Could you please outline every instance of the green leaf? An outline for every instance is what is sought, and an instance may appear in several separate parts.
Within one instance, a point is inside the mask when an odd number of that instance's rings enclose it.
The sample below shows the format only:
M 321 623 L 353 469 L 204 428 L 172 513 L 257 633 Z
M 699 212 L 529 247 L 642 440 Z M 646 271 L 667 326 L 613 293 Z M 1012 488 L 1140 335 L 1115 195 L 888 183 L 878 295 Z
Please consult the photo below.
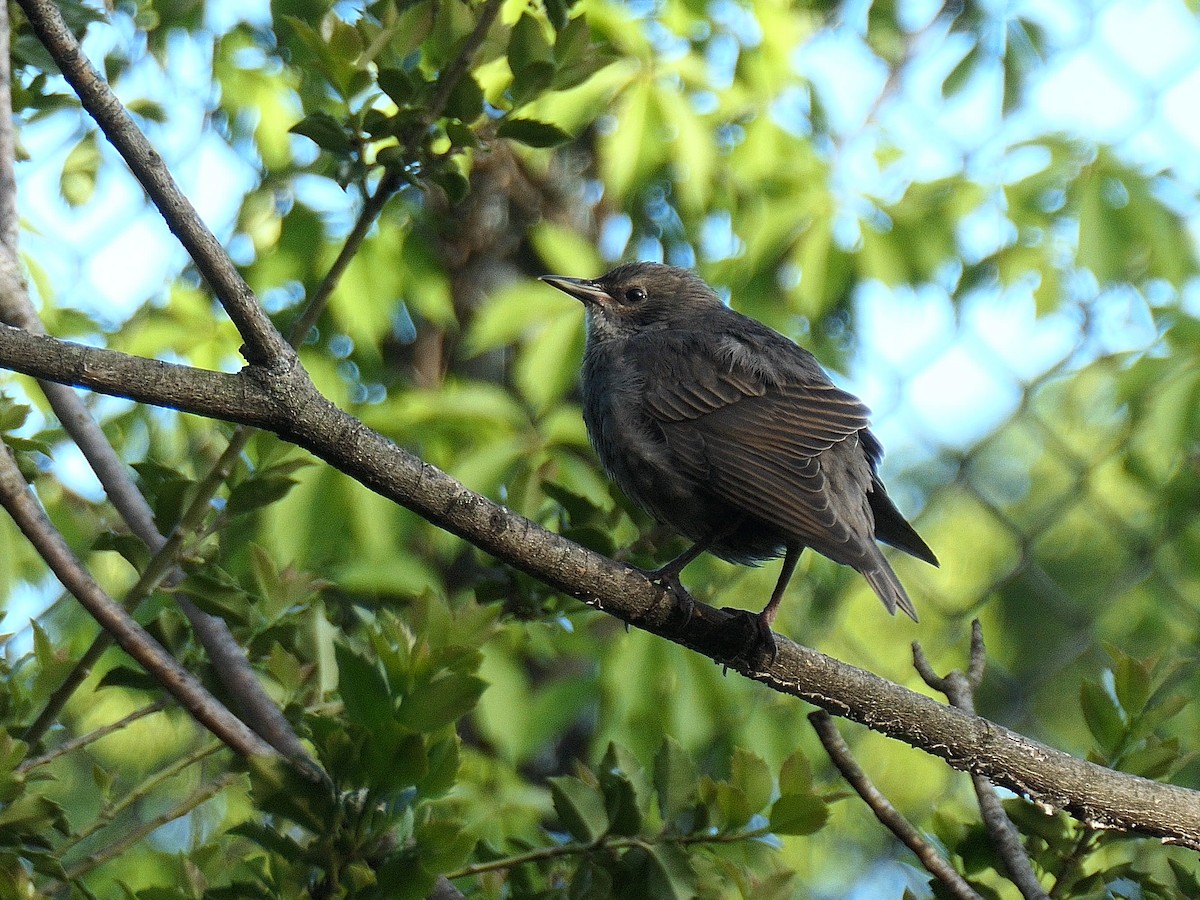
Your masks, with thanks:
M 671 823 L 683 812 L 696 803 L 698 781 L 696 768 L 690 757 L 673 737 L 668 735 L 655 758 L 654 773 L 654 782 L 660 812 L 664 823 Z
M 1177 885 L 1183 896 L 1192 897 L 1200 897 L 1200 882 L 1195 873 L 1187 869 L 1176 859 L 1168 858 L 1167 862 Z
M 546 412 L 574 386 L 578 377 L 578 362 L 582 356 L 584 344 L 584 331 L 579 326 L 575 315 L 561 315 L 551 319 L 538 329 L 521 351 L 515 365 L 514 380 L 521 393 L 538 412 Z
M 609 824 L 604 799 L 597 789 L 572 776 L 561 776 L 548 779 L 554 807 L 562 826 L 577 840 L 590 843 L 605 834 Z
M 97 688 L 112 687 L 117 687 L 140 690 L 149 693 L 153 693 L 159 689 L 159 684 L 155 679 L 143 671 L 124 666 L 116 666 L 106 672 L 97 684 Z
M 322 149 L 338 155 L 349 153 L 350 147 L 349 137 L 343 125 L 327 113 L 317 112 L 309 115 L 291 127 L 290 132 L 309 138 Z
M 63 834 L 71 834 L 62 806 L 46 797 L 34 794 L 27 794 L 15 799 L 0 810 L 0 829 L 9 829 L 37 833 L 52 828 Z
M 298 482 L 295 478 L 284 476 L 273 476 L 248 479 L 235 486 L 231 492 L 226 505 L 228 511 L 235 514 L 245 513 L 274 503 L 284 498 Z
M 805 835 L 813 833 L 820 829 L 828 819 L 828 808 L 824 801 L 816 794 L 807 793 L 803 794 L 784 794 L 778 798 L 772 806 L 769 819 L 772 832 L 783 835 Z
M 1191 701 L 1192 697 L 1181 693 L 1168 693 L 1163 696 L 1156 696 L 1152 698 L 1141 714 L 1133 724 L 1130 730 L 1132 739 L 1137 739 L 1147 735 L 1182 711 Z
M 323 834 L 333 822 L 341 820 L 332 795 L 323 785 L 316 785 L 304 779 L 291 764 L 278 757 L 252 756 L 245 760 L 250 778 L 251 794 L 262 811 L 284 817 L 316 834 Z
M 416 840 L 421 849 L 422 866 L 431 871 L 440 872 L 453 870 L 464 864 L 475 845 L 476 839 L 459 818 L 432 818 L 417 825 L 415 836 Z
M 724 832 L 734 831 L 745 826 L 760 809 L 750 804 L 740 789 L 726 782 L 716 782 L 706 776 L 700 782 L 701 789 L 700 794 L 705 803 L 715 807 Z
M 451 92 L 446 105 L 445 113 L 466 123 L 470 123 L 476 119 L 483 113 L 484 103 L 484 96 L 483 91 L 479 84 L 471 74 L 467 73 L 460 78 Z
M 671 844 L 655 844 L 648 849 L 652 864 L 650 868 L 646 896 L 658 898 L 674 898 L 674 900 L 689 900 L 697 895 L 697 879 L 686 852 L 679 846 Z
M 811 768 L 806 757 L 801 750 L 797 749 L 782 764 L 779 777 L 779 790 L 781 795 L 794 794 L 809 794 L 812 790 L 812 777 Z
M 382 674 L 374 663 L 342 643 L 337 643 L 335 647 L 339 675 L 338 690 L 344 704 L 347 717 L 351 722 L 368 730 L 393 720 L 394 714 L 393 702 Z
M 75 145 L 66 158 L 60 178 L 60 190 L 63 198 L 72 207 L 82 206 L 90 200 L 94 194 L 101 157 L 94 131 L 88 133 Z
M 419 103 L 427 89 L 427 83 L 420 78 L 419 73 L 410 73 L 402 69 L 385 67 L 379 70 L 377 80 L 379 86 L 397 106 L 403 109 Z
M 1121 654 L 1116 658 L 1113 670 L 1115 691 L 1119 702 L 1130 719 L 1142 712 L 1150 696 L 1152 685 L 1151 664 L 1145 661 L 1134 659 L 1126 654 Z
M 511 30 L 508 48 L 508 62 L 514 77 L 512 88 L 515 104 L 519 106 L 531 99 L 551 83 L 556 69 L 552 47 L 547 39 L 543 24 L 526 11 Z
M 0 432 L 7 432 L 19 429 L 23 426 L 32 410 L 28 405 L 16 402 L 4 394 L 0 394 Z
M 735 747 L 731 763 L 731 774 L 730 783 L 740 791 L 754 813 L 764 809 L 770 800 L 773 790 L 773 781 L 769 767 L 762 758 L 740 747 Z
M 1145 740 L 1144 745 L 1122 756 L 1120 763 L 1120 770 L 1153 779 L 1166 777 L 1177 767 L 1181 759 L 1179 743 L 1177 739 L 1161 740 L 1152 736 Z
M 603 141 L 600 159 L 605 179 L 614 201 L 619 203 L 648 180 L 666 157 L 666 143 L 660 136 L 662 118 L 651 82 L 645 78 L 638 78 L 623 92 L 616 128 Z
M 609 900 L 613 895 L 613 879 L 608 870 L 593 860 L 591 856 L 585 856 L 571 879 L 568 894 L 568 900 Z
M 954 67 L 944 80 L 942 86 L 942 97 L 949 99 L 960 93 L 970 79 L 979 68 L 982 58 L 979 45 L 975 43 Z
M 470 188 L 470 183 L 468 178 L 453 168 L 447 168 L 439 171 L 433 176 L 433 180 L 445 193 L 447 198 L 452 206 L 460 203 L 468 195 Z
M 510 117 L 503 120 L 498 127 L 497 134 L 502 137 L 518 141 L 532 147 L 545 148 L 558 146 L 572 140 L 571 136 L 553 124 L 536 120 L 517 117 Z
M 481 145 L 478 137 L 472 128 L 460 122 L 452 121 L 446 124 L 446 134 L 455 148 L 476 148 Z
M 93 543 L 93 549 L 99 551 L 116 551 L 139 572 L 144 570 L 150 559 L 150 551 L 145 543 L 130 533 L 120 533 L 108 531 L 100 534 Z
M 618 770 L 603 769 L 599 775 L 600 788 L 604 796 L 606 809 L 610 825 L 609 832 L 620 836 L 632 836 L 639 833 L 642 822 L 642 814 L 638 806 L 636 794 L 628 778 Z
M 298 859 L 302 857 L 304 850 L 301 844 L 292 837 L 273 825 L 269 826 L 255 821 L 243 821 L 230 829 L 230 833 L 244 837 L 266 850 L 279 855 L 284 859 Z
M 1083 682 L 1080 693 L 1082 710 L 1089 730 L 1102 750 L 1112 753 L 1122 741 L 1126 730 L 1121 711 L 1116 701 L 1098 680 L 1088 679 Z
M 487 685 L 484 680 L 474 675 L 454 673 L 446 673 L 404 697 L 398 712 L 398 722 L 418 732 L 430 732 L 456 721 L 474 708 Z
M 635 835 L 639 832 L 649 799 L 650 789 L 644 770 L 628 750 L 614 743 L 610 743 L 598 769 L 598 777 L 601 790 L 604 795 L 611 833 L 628 836 Z
M 229 573 L 217 566 L 207 565 L 203 568 L 189 573 L 178 589 L 183 592 L 204 611 L 238 623 L 245 623 L 249 621 L 250 613 L 250 597 Z

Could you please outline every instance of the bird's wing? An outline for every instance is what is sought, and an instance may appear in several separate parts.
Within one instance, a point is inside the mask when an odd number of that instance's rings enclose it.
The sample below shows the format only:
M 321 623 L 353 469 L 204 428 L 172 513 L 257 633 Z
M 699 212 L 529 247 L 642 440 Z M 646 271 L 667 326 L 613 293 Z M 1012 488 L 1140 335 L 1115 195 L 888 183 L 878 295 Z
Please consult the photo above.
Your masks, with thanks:
M 657 379 L 646 387 L 646 404 L 681 465 L 728 503 L 779 528 L 794 540 L 848 565 L 863 560 L 868 546 L 874 550 L 873 526 L 866 498 L 872 484 L 871 464 L 857 437 L 868 426 L 868 410 L 860 401 L 818 376 L 766 377 L 761 373 L 700 353 L 681 365 L 671 379 Z

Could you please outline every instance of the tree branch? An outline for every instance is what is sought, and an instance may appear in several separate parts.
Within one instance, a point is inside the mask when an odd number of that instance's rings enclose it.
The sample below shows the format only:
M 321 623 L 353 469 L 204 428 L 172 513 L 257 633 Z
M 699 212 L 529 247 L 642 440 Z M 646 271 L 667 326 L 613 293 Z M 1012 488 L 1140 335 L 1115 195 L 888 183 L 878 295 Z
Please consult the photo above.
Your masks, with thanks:
M 1026 900 L 1049 900 L 1035 873 L 1019 832 L 1007 815 L 991 782 L 981 774 L 972 774 L 972 780 L 983 820 L 994 848 L 999 856 L 1006 872 Z M 972 621 L 972 632 L 968 670 L 966 674 L 954 669 L 945 676 L 937 676 L 918 642 L 913 642 L 914 665 L 928 686 L 945 694 L 952 706 L 970 715 L 975 715 L 973 694 L 981 682 L 986 662 L 986 653 L 980 620 L 976 619 Z
M 180 543 L 168 540 L 159 533 L 152 511 L 99 426 L 72 387 L 42 379 L 38 382 L 65 431 L 72 437 L 100 481 L 110 501 L 132 531 L 155 554 L 151 566 L 159 568 L 149 591 L 162 579 L 172 580 L 166 569 L 175 564 Z M 179 604 L 220 678 L 253 728 L 284 754 L 313 776 L 320 771 L 284 718 L 262 688 L 243 651 L 224 621 L 206 613 L 185 597 L 179 597 Z M 0 320 L 36 335 L 44 335 L 44 327 L 26 291 L 15 252 L 0 242 Z M 111 644 L 111 637 L 103 631 L 87 650 L 26 733 L 26 740 L 37 740 L 58 715 L 66 701 L 88 675 L 97 660 Z
M 257 383 L 241 374 L 222 373 L 137 357 L 29 333 L 6 325 L 0 325 L 0 351 L 4 367 L 39 379 L 92 389 L 98 392 L 223 420 L 269 428 L 279 417 L 280 410 L 273 408 L 271 397 Z
M 874 785 L 856 761 L 829 714 L 822 709 L 809 714 L 809 718 L 830 758 L 846 780 L 854 789 L 875 815 L 877 819 L 916 855 L 926 869 L 943 884 L 951 895 L 959 900 L 984 900 L 953 867 L 890 802 Z
M 24 759 L 17 767 L 18 772 L 24 774 L 34 769 L 48 764 L 57 758 L 75 751 L 108 735 L 124 729 L 135 721 L 164 709 L 168 704 L 164 697 L 140 708 L 113 722 L 70 740 L 64 742 L 42 756 Z
M 226 788 L 238 782 L 242 776 L 227 774 L 210 784 L 201 787 L 189 797 L 171 809 L 154 818 L 142 823 L 99 852 L 84 859 L 67 870 L 67 879 L 75 880 L 114 859 L 164 825 L 186 815 L 215 796 Z
M 274 755 L 275 751 L 223 706 L 148 633 L 99 587 L 74 556 L 62 536 L 57 532 L 25 483 L 10 449 L 5 445 L 0 456 L 0 502 L 61 582 L 114 638 L 121 647 L 140 664 L 202 724 L 233 749 L 243 755 Z
M 1200 793 L 1115 771 L 1076 758 L 985 720 L 956 710 L 780 636 L 778 657 L 770 664 L 737 657 L 746 641 L 737 615 L 696 602 L 691 614 L 637 571 L 592 552 L 482 496 L 373 431 L 320 396 L 300 368 L 268 372 L 252 366 L 235 376 L 144 360 L 111 351 L 85 348 L 0 327 L 0 366 L 193 413 L 266 428 L 313 453 L 366 486 L 550 586 L 640 628 L 691 648 L 750 678 L 945 759 L 953 767 L 984 776 L 1039 803 L 1064 810 L 1093 827 L 1132 830 L 1200 850 Z
M 10 44 L 11 24 L 6 3 L 0 11 L 0 244 L 15 253 L 18 240 L 18 221 L 16 205 L 15 158 L 15 148 L 11 87 L 12 78 Z
M 55 850 L 61 860 L 71 849 L 110 824 L 122 812 L 138 805 L 163 784 L 222 749 L 223 745 L 215 740 L 202 747 L 180 757 L 173 763 L 114 800 L 105 804 L 91 823 L 81 828 L 65 839 Z
M 17 0 L 41 41 L 81 101 L 130 168 L 191 257 L 236 326 L 245 344 L 242 353 L 249 362 L 266 366 L 285 365 L 295 354 L 277 331 L 233 263 L 173 179 L 168 168 L 86 56 L 52 0 Z

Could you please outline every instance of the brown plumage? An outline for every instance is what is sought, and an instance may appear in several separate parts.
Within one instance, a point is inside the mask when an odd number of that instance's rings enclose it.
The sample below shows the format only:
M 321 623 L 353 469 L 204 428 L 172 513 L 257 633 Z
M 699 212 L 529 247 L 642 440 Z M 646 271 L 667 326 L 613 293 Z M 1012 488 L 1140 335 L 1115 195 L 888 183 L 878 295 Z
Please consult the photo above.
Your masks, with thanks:
M 785 562 L 771 600 L 757 618 L 764 643 L 774 653 L 770 627 L 801 550 L 806 546 L 863 574 L 889 611 L 902 609 L 915 620 L 917 615 L 908 595 L 876 543 L 881 540 L 936 566 L 937 558 L 891 502 L 876 473 L 882 448 L 868 429 L 868 410 L 858 399 L 834 386 L 812 355 L 779 333 L 726 307 L 703 281 L 687 270 L 651 263 L 622 265 L 596 281 L 546 276 L 546 282 L 583 301 L 588 311 L 588 337 L 582 379 L 585 424 L 605 470 L 627 496 L 655 518 L 696 542 L 691 549 L 652 574 L 674 586 L 685 565 L 705 550 L 737 563 L 752 564 L 783 555 Z

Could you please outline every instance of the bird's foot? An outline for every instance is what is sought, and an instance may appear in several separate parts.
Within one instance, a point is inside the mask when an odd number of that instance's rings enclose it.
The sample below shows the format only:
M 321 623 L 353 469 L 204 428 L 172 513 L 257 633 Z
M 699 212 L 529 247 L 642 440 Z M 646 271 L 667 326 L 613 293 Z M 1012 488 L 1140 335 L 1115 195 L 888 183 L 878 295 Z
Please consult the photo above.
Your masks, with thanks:
M 668 593 L 674 600 L 683 613 L 683 620 L 677 627 L 681 629 L 686 628 L 695 613 L 696 602 L 680 581 L 678 573 L 665 567 L 657 570 L 638 570 L 653 584 L 660 588 L 662 592 L 655 604 L 650 611 L 656 610 Z
M 767 664 L 774 664 L 778 654 L 778 649 L 774 634 L 771 628 L 771 620 L 761 613 L 755 614 L 746 610 L 731 608 L 722 608 L 722 611 L 732 614 L 744 632 L 744 640 L 733 658 L 742 658 L 753 664 L 765 658 Z

